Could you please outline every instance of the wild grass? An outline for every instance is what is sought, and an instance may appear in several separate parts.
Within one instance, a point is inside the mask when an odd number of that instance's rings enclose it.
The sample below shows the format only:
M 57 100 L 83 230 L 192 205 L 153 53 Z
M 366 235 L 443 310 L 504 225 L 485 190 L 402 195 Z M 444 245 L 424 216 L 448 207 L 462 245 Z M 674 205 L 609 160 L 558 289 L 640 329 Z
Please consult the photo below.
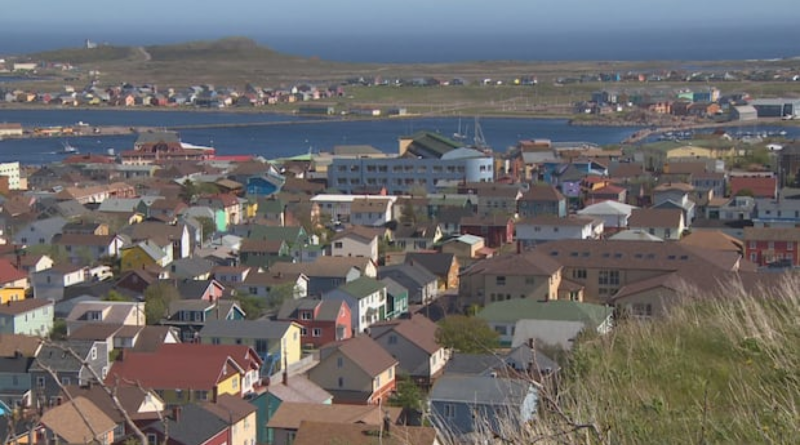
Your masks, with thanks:
M 549 383 L 541 389 L 539 418 L 528 425 L 511 424 L 499 436 L 507 436 L 505 443 L 688 444 L 712 444 L 799 443 L 800 422 L 800 278 L 794 276 L 785 279 L 776 289 L 746 292 L 741 286 L 729 285 L 724 292 L 712 294 L 687 289 L 682 303 L 675 306 L 664 319 L 645 321 L 632 320 L 620 323 L 613 332 L 603 337 L 589 338 L 577 344 L 560 378 L 557 393 Z

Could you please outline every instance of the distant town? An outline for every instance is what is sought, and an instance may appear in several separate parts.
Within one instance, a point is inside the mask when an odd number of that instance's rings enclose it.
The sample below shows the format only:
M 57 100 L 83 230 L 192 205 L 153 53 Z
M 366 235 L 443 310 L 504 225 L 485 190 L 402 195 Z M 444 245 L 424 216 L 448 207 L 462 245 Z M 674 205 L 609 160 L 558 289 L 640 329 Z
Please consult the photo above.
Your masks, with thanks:
M 337 145 L 318 153 L 275 159 L 218 153 L 217 147 L 195 145 L 171 131 L 90 125 L 25 127 L 19 123 L 0 123 L 0 139 L 13 144 L 17 138 L 126 133 L 137 135 L 133 145 L 109 154 L 80 153 L 66 145 L 56 162 L 34 167 L 15 162 L 0 163 L 0 429 L 6 443 L 244 445 L 517 443 L 509 431 L 530 431 L 557 408 L 577 365 L 570 354 L 588 339 L 605 338 L 623 326 L 662 322 L 691 295 L 700 301 L 722 298 L 734 285 L 745 292 L 783 289 L 800 264 L 800 145 L 780 129 L 761 130 L 756 123 L 800 120 L 800 98 L 760 97 L 724 88 L 731 81 L 797 82 L 800 74 L 790 71 L 611 73 L 556 80 L 557 88 L 580 82 L 602 82 L 605 87 L 567 105 L 577 125 L 587 118 L 620 117 L 604 123 L 648 126 L 627 143 L 603 147 L 588 141 L 521 140 L 507 151 L 426 130 L 398 136 L 397 152 L 388 153 L 367 145 Z M 414 110 L 381 105 L 345 108 L 327 103 L 358 88 L 461 88 L 476 80 L 358 78 L 343 82 L 272 87 L 248 85 L 241 89 L 208 85 L 160 88 L 156 85 L 68 86 L 45 92 L 3 84 L 0 99 L 12 106 L 254 108 L 295 102 L 301 115 L 401 116 Z M 4 59 L 0 71 L 35 76 L 56 70 L 70 76 L 77 66 Z M 533 75 L 507 79 L 478 79 L 480 87 L 540 88 L 542 80 Z M 566 420 L 567 428 L 544 438 L 584 437 L 574 421 Z M 753 122 L 747 134 L 714 124 Z M 742 342 L 737 348 L 761 355 L 758 343 Z M 676 89 L 668 84 L 676 80 L 693 83 Z M 690 131 L 711 124 L 708 132 Z

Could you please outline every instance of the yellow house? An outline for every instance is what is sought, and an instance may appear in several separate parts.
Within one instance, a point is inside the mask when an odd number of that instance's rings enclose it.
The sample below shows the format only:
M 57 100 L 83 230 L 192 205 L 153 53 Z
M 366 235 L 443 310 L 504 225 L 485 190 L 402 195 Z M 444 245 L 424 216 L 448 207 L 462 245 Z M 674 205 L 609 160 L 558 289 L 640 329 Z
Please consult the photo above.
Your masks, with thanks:
M 694 146 L 684 146 L 669 150 L 666 154 L 667 159 L 681 158 L 712 159 L 719 159 L 734 156 L 736 150 L 732 147 L 724 148 L 709 148 Z
M 264 358 L 268 373 L 274 374 L 282 370 L 285 365 L 291 366 L 301 360 L 301 334 L 302 326 L 295 322 L 285 321 L 255 320 L 208 320 L 199 334 L 201 344 L 232 345 L 245 345 L 255 350 L 259 357 Z
M 243 213 L 246 219 L 249 220 L 254 219 L 256 216 L 258 208 L 258 203 L 255 201 L 250 201 L 243 204 Z
M 147 241 L 138 243 L 138 244 L 121 249 L 121 270 L 124 271 L 144 269 L 151 266 L 159 266 L 163 267 L 172 261 L 172 255 L 170 255 L 152 241 Z
M 25 295 L 26 289 L 18 287 L 8 287 L 0 289 L 0 304 L 4 305 L 11 301 L 20 301 L 25 299 Z
M 225 422 L 231 424 L 231 444 L 251 444 L 256 443 L 257 429 L 257 425 L 256 414 L 257 410 L 256 406 L 238 396 L 226 395 L 219 396 L 214 404 L 209 402 L 202 404 L 203 408 L 212 413 Z

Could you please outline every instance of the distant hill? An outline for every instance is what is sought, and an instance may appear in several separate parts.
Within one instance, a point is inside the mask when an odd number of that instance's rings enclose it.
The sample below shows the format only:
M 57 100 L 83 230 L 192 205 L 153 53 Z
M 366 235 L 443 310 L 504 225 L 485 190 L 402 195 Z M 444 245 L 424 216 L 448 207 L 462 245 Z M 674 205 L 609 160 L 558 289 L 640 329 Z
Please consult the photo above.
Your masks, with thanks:
M 131 47 L 117 46 L 99 46 L 90 50 L 84 47 L 80 48 L 66 48 L 43 52 L 31 54 L 27 56 L 33 60 L 40 60 L 48 62 L 61 62 L 76 65 L 105 62 L 122 61 L 135 58 L 135 48 Z
M 241 37 L 231 37 L 213 41 L 196 41 L 178 44 L 149 46 L 145 48 L 155 62 L 227 60 L 233 61 L 245 59 L 263 61 L 290 60 L 299 60 L 300 58 L 279 53 L 265 46 L 260 45 L 252 39 Z

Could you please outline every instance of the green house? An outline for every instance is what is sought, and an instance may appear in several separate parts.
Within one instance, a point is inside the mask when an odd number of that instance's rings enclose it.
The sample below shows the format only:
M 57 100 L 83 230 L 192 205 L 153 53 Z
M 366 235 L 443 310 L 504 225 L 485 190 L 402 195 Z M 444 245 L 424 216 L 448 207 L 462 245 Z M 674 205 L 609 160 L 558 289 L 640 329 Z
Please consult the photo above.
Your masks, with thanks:
M 408 312 L 409 300 L 408 290 L 397 282 L 390 278 L 387 277 L 380 280 L 386 287 L 387 297 L 385 319 L 396 319 Z

